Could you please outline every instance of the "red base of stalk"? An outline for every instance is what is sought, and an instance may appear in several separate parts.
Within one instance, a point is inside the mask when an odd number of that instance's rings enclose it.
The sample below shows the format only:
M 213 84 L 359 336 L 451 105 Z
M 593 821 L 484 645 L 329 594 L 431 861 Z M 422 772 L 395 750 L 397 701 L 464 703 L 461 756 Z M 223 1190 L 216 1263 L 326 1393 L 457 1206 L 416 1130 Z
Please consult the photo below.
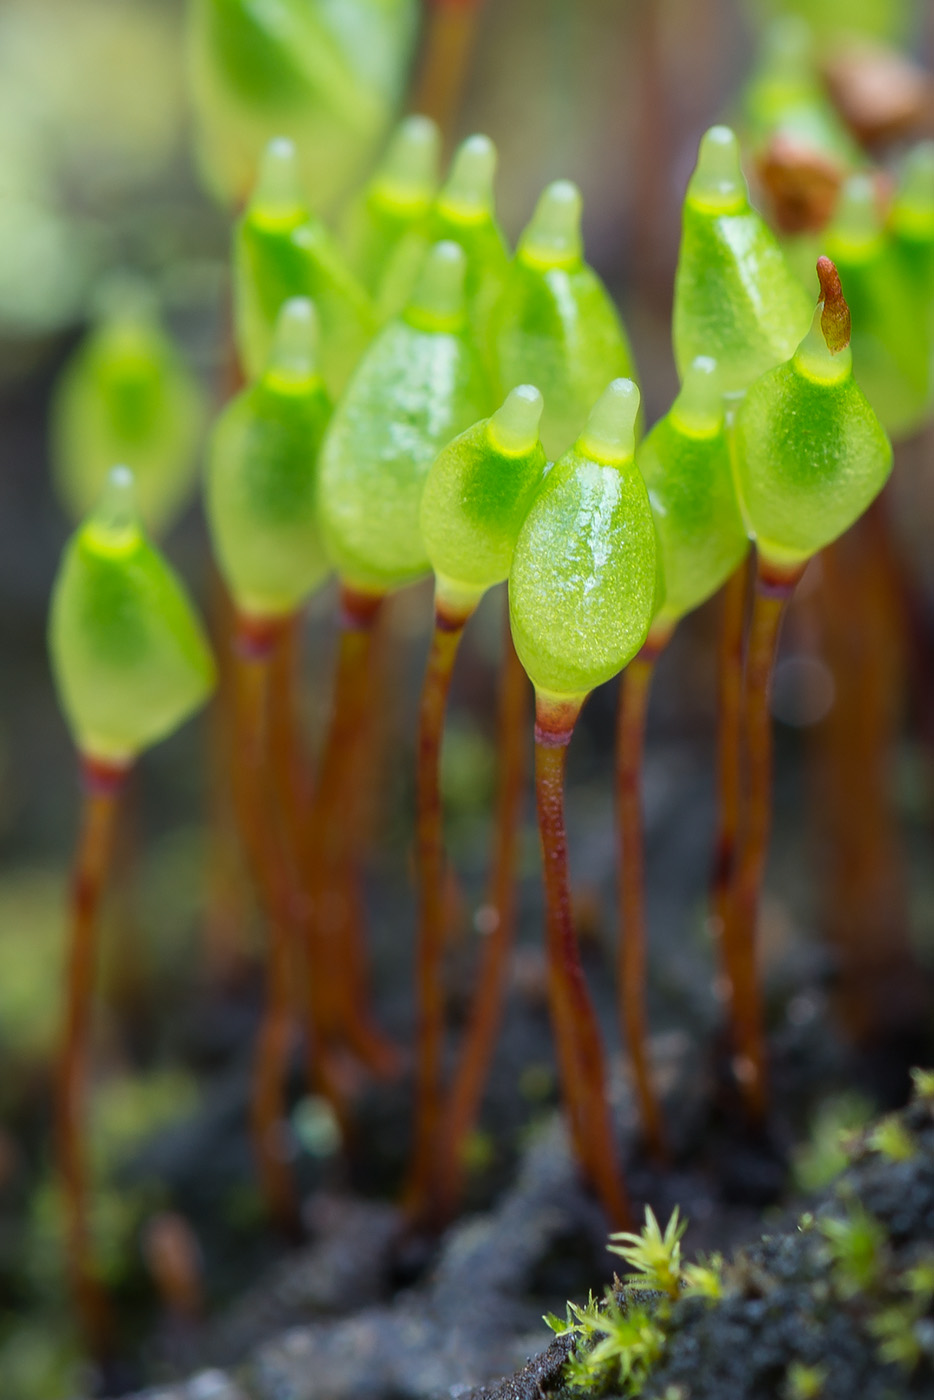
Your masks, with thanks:
M 536 795 L 545 880 L 547 926 L 548 988 L 562 1089 L 573 1141 L 582 1167 L 614 1226 L 631 1227 L 631 1211 L 619 1164 L 607 1096 L 607 1077 L 598 1023 L 584 977 L 571 908 L 563 794 L 567 747 L 583 700 L 554 701 L 538 695 L 536 706 Z

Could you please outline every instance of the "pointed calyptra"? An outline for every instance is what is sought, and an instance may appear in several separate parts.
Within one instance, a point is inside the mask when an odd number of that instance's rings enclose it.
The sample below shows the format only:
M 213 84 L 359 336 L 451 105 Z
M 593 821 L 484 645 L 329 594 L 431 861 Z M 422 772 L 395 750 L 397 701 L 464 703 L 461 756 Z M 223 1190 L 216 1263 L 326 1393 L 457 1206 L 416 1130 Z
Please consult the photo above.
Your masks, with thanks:
M 444 447 L 430 468 L 422 497 L 420 516 L 422 535 L 436 579 L 436 598 L 441 607 L 457 614 L 472 609 L 486 590 L 507 578 L 518 534 L 547 465 L 537 431 L 544 407 L 541 393 L 531 385 L 516 387 L 492 417 L 475 424 Z
M 618 673 L 644 644 L 657 604 L 656 536 L 648 494 L 634 459 L 634 434 L 640 394 L 632 380 L 614 379 L 595 406 L 582 435 L 548 473 L 519 533 L 509 577 L 510 620 L 517 652 L 541 699 L 580 702 L 589 691 Z
M 750 205 L 734 133 L 720 125 L 709 130 L 702 139 L 697 165 L 689 183 L 683 209 L 681 242 L 675 283 L 673 335 L 676 362 L 682 378 L 698 355 L 709 355 L 717 361 L 722 389 L 725 394 L 740 393 L 761 374 L 789 357 L 807 328 L 810 311 L 807 295 L 789 268 L 774 235 Z
M 284 302 L 295 295 L 312 298 L 320 320 L 322 373 L 333 398 L 339 395 L 375 328 L 375 313 L 366 293 L 350 270 L 321 220 L 311 214 L 302 194 L 295 145 L 285 138 L 276 138 L 266 147 L 258 180 L 248 206 L 235 229 L 234 278 L 236 334 L 241 363 L 248 377 L 257 378 L 267 361 L 279 312 Z
M 418 23 L 417 0 L 342 0 L 338 8 L 320 0 L 193 0 L 188 7 L 188 67 L 192 101 L 197 119 L 196 135 L 199 164 L 207 185 L 218 198 L 233 208 L 241 206 L 254 182 L 262 150 L 271 137 L 284 133 L 299 144 L 304 181 L 318 210 L 326 208 L 359 179 L 402 96 Z
M 878 208 L 875 184 L 869 175 L 855 175 L 846 182 L 833 223 L 827 231 L 823 241 L 844 285 L 853 320 L 852 350 L 854 375 L 887 430 L 897 436 L 907 435 L 921 426 L 927 416 L 931 397 L 930 343 L 923 314 L 919 315 L 923 288 L 915 287 L 898 255 L 894 239 L 884 227 Z
M 206 489 L 209 520 L 218 561 L 238 611 L 259 619 L 276 618 L 293 614 L 328 574 L 329 566 L 320 537 L 317 507 L 317 466 L 319 449 L 332 407 L 317 365 L 315 316 L 312 302 L 300 297 L 286 302 L 280 313 L 272 353 L 262 376 L 226 406 L 212 433 Z
M 179 580 L 143 533 L 135 506 L 132 473 L 120 466 L 112 471 L 98 505 L 67 544 L 52 593 L 49 640 L 52 664 L 62 707 L 78 748 L 85 757 L 110 764 L 126 765 L 140 752 L 172 732 L 207 699 L 215 680 L 214 664 L 201 625 Z
M 788 362 L 768 372 L 750 388 L 737 414 L 733 441 L 737 483 L 748 528 L 764 561 L 778 570 L 793 570 L 848 529 L 883 487 L 891 469 L 892 449 L 884 430 L 853 375 L 849 338 L 849 313 L 834 266 L 828 258 L 818 260 L 821 294 L 809 332 Z
M 710 357 L 698 357 L 688 369 L 683 386 L 669 412 L 655 425 L 636 450 L 636 462 L 646 484 L 656 524 L 665 590 L 664 602 L 654 624 L 666 630 L 712 595 L 734 571 L 748 550 L 749 541 L 736 497 L 716 364 Z
M 103 316 L 68 362 L 57 385 L 51 412 L 53 471 L 57 490 L 70 516 L 80 520 L 98 498 L 114 462 L 124 462 L 134 473 L 140 512 L 147 528 L 157 534 L 164 530 L 183 505 L 195 478 L 198 448 L 205 423 L 206 408 L 202 389 L 160 324 L 146 296 L 130 286 L 118 290 Z
M 419 526 L 420 499 L 428 469 L 442 446 L 488 411 L 489 388 L 469 333 L 463 288 L 465 256 L 457 244 L 442 241 L 428 253 L 417 288 L 404 314 L 388 322 L 370 346 L 335 411 L 322 448 L 319 485 L 320 517 L 326 547 L 343 581 L 365 592 L 385 592 L 402 586 L 429 571 L 429 562 Z
M 593 403 L 611 378 L 632 376 L 633 362 L 622 321 L 602 281 L 583 259 L 580 191 L 570 182 L 561 180 L 547 186 L 521 239 L 493 318 L 493 351 L 499 386 L 503 394 L 520 383 L 536 384 L 546 402 L 540 435 L 546 452 L 552 459 L 568 449 L 583 429 Z
M 435 122 L 426 116 L 412 115 L 405 118 L 396 129 L 383 160 L 360 197 L 352 206 L 345 222 L 344 243 L 351 266 L 376 304 L 382 318 L 401 308 L 412 285 L 417 267 L 398 301 L 393 289 L 404 275 L 397 268 L 401 245 L 409 235 L 423 230 L 437 190 L 441 135 Z
M 450 170 L 429 217 L 428 228 L 431 241 L 449 239 L 459 244 L 466 255 L 465 291 L 470 318 L 477 346 L 484 357 L 488 357 L 490 319 L 503 287 L 509 260 L 509 251 L 496 219 L 493 183 L 497 164 L 496 148 L 487 136 L 476 134 L 467 138 L 455 153 Z

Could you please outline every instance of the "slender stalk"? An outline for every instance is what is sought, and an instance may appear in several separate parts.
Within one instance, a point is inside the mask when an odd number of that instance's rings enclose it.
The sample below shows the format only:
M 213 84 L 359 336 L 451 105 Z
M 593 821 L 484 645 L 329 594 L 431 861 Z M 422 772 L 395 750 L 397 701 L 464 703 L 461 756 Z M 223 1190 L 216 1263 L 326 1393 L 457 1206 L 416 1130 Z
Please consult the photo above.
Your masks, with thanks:
M 281 1130 L 287 1116 L 286 1082 L 293 1042 L 291 921 L 292 899 L 288 869 L 280 850 L 278 834 L 269 816 L 269 791 L 266 767 L 266 730 L 271 652 L 276 644 L 277 628 L 248 627 L 241 623 L 235 656 L 236 684 L 235 740 L 239 757 L 235 767 L 235 797 L 241 839 L 267 924 L 267 955 L 265 1000 L 255 1053 L 250 1115 L 251 1132 L 262 1188 L 270 1213 L 281 1227 L 293 1231 L 298 1220 L 293 1177 L 280 1147 Z
M 516 922 L 516 870 L 526 771 L 526 747 L 529 712 L 529 682 L 514 647 L 507 612 L 505 618 L 504 643 L 499 704 L 499 783 L 495 816 L 491 871 L 487 904 L 491 926 L 485 941 L 467 1032 L 452 1084 L 449 1110 L 441 1140 L 440 1190 L 442 1218 L 452 1217 L 464 1189 L 464 1146 L 477 1119 L 489 1073 L 502 1014 L 507 975 Z
M 312 971 L 309 999 L 314 1033 L 329 1054 L 334 1047 L 351 1049 L 376 1076 L 390 1077 L 398 1072 L 399 1053 L 374 1024 L 367 1002 L 367 963 L 358 877 L 362 862 L 368 729 L 376 697 L 372 694 L 371 665 L 375 627 L 384 598 L 360 594 L 346 587 L 341 592 L 341 630 L 331 719 L 323 748 L 305 858 L 308 888 L 313 899 L 308 962 Z
M 761 989 L 757 963 L 757 920 L 771 824 L 772 738 L 769 704 L 770 688 L 780 630 L 785 611 L 803 569 L 779 573 L 760 558 L 746 656 L 743 750 L 747 766 L 747 793 L 744 829 L 738 855 L 733 898 L 724 935 L 732 951 L 730 973 L 730 1001 L 736 1072 L 750 1120 L 761 1123 L 767 1110 L 766 1057 Z
M 538 696 L 537 700 L 535 760 L 537 808 L 544 869 L 547 919 L 548 988 L 564 1098 L 570 1114 L 573 1135 L 582 1165 L 613 1223 L 625 1227 L 631 1220 L 630 1206 L 620 1170 L 607 1097 L 607 1077 L 598 1023 L 586 984 L 571 909 L 564 807 L 564 781 L 567 750 L 580 707 L 579 701 L 557 706 Z
M 298 612 L 283 621 L 269 665 L 269 702 L 268 745 L 270 767 L 277 808 L 281 814 L 290 862 L 295 870 L 300 869 L 305 842 L 305 824 L 310 793 L 307 766 L 302 744 L 296 704 L 300 693 L 299 657 L 302 614 Z
M 452 675 L 467 616 L 447 614 L 436 598 L 434 625 L 420 704 L 416 762 L 417 822 L 416 838 L 419 894 L 419 917 L 416 950 L 417 1039 L 415 1120 L 412 1171 L 407 1194 L 410 1212 L 422 1218 L 437 1219 L 438 1167 L 441 1125 L 443 1118 L 442 1073 L 444 1022 L 443 958 L 445 939 L 445 866 L 440 768 L 445 713 Z
M 618 966 L 618 992 L 619 1012 L 631 1065 L 646 1146 L 651 1156 L 663 1162 L 668 1156 L 661 1108 L 653 1082 L 647 1047 L 648 1035 L 646 1004 L 646 935 L 642 777 L 646 715 L 656 662 L 670 635 L 669 631 L 650 638 L 625 671 L 620 684 L 616 752 L 616 787 L 620 843 L 619 878 L 620 952 Z
M 713 921 L 723 963 L 723 973 L 727 985 L 732 983 L 731 971 L 736 953 L 727 936 L 730 928 L 728 909 L 733 883 L 743 794 L 742 721 L 744 638 L 748 596 L 750 588 L 750 564 L 747 556 L 723 588 L 718 657 L 718 725 L 717 750 L 718 826 L 711 894 Z
M 58 1059 L 55 1133 L 59 1173 L 64 1197 L 66 1262 L 71 1290 L 83 1331 L 94 1354 L 104 1351 L 110 1330 L 109 1307 L 94 1270 L 88 1215 L 88 1191 L 84 1138 L 91 1015 L 95 976 L 100 905 L 110 861 L 119 796 L 126 770 L 85 759 L 83 763 L 84 796 L 82 817 L 72 875 L 64 1030 Z
M 483 0 L 431 0 L 428 6 L 427 28 L 413 102 L 413 109 L 436 120 L 446 140 L 450 138 L 459 114 L 475 45 Z

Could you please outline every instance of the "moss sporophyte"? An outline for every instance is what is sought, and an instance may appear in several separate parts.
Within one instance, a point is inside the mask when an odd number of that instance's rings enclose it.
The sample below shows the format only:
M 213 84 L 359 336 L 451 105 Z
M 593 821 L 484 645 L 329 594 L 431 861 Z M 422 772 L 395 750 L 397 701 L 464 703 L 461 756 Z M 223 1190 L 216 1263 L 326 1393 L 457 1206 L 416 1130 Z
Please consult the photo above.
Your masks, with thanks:
M 613 1219 L 629 1218 L 606 1099 L 606 1077 L 599 1031 L 583 975 L 571 913 L 563 803 L 566 750 L 587 693 L 619 672 L 643 646 L 659 602 L 655 529 L 646 487 L 634 461 L 634 434 L 640 395 L 632 380 L 616 379 L 603 392 L 577 442 L 552 468 L 534 499 L 518 538 L 509 577 L 510 618 L 516 649 L 536 691 L 536 788 L 546 890 L 549 999 L 563 1089 L 578 1157 Z
M 108 1326 L 107 1309 L 96 1273 L 89 1223 L 83 1128 L 91 1006 L 95 973 L 98 912 L 107 874 L 119 792 L 126 772 L 142 751 L 170 734 L 205 702 L 214 684 L 214 666 L 202 628 L 179 581 L 143 533 L 135 503 L 132 473 L 120 466 L 111 472 L 99 503 L 66 547 L 52 595 L 49 642 L 53 669 L 61 704 L 82 760 L 84 808 L 72 879 L 65 1024 L 58 1068 L 56 1136 L 65 1207 L 67 1264 L 76 1301 L 87 1335 L 102 1346 Z

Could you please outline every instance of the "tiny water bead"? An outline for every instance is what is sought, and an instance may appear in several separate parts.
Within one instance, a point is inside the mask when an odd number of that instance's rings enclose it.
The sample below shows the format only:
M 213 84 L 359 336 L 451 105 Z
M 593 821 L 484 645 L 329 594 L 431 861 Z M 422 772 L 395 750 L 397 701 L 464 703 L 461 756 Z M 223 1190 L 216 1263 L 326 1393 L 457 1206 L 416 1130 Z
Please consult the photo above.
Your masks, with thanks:
M 518 537 L 509 579 L 510 613 L 516 649 L 538 693 L 579 700 L 624 667 L 645 641 L 657 604 L 656 536 L 648 494 L 634 459 L 634 433 L 640 398 L 636 385 L 629 379 L 616 379 L 604 390 L 576 444 L 553 466 L 536 496 Z
M 891 469 L 892 449 L 884 429 L 853 376 L 852 354 L 847 346 L 849 315 L 836 271 L 829 259 L 822 258 L 818 265 L 822 295 L 813 316 L 811 328 L 790 360 L 761 377 L 750 389 L 737 414 L 734 435 L 734 459 L 743 512 L 761 556 L 779 567 L 796 567 L 844 532 L 862 513 L 884 485 Z
M 276 618 L 294 613 L 330 571 L 318 528 L 317 467 L 319 449 L 331 412 L 331 403 L 317 364 L 316 319 L 312 302 L 298 297 L 283 304 L 270 357 L 263 375 L 226 406 L 213 431 L 205 490 L 211 531 L 221 569 L 239 612 L 258 618 Z
M 234 292 L 237 347 L 247 377 L 257 378 L 268 360 L 278 314 L 285 301 L 298 295 L 312 298 L 320 320 L 322 372 L 332 397 L 338 397 L 377 325 L 374 308 L 322 221 L 311 213 L 303 193 L 295 144 L 282 136 L 271 141 L 265 149 L 259 175 L 249 203 L 236 228 L 234 244 Z
M 418 286 L 404 314 L 387 323 L 370 346 L 334 412 L 321 452 L 319 490 L 321 524 L 326 546 L 342 581 L 363 592 L 383 592 L 404 586 L 427 572 L 430 566 L 419 523 L 421 497 L 428 470 L 441 447 L 489 411 L 489 388 L 469 333 L 464 296 L 465 255 L 459 245 L 445 240 L 432 248 L 425 261 Z
M 432 465 L 425 483 L 420 512 L 421 531 L 436 580 L 436 598 L 441 605 L 455 613 L 473 606 L 486 590 L 507 578 L 518 534 L 544 472 L 546 458 L 537 433 L 544 406 L 542 396 L 534 386 L 524 385 L 513 390 L 491 418 L 477 423 L 444 447 Z
M 81 754 L 104 763 L 126 764 L 145 748 L 167 736 L 206 700 L 214 684 L 214 665 L 204 631 L 179 580 L 143 533 L 135 503 L 132 473 L 124 467 L 112 470 L 98 505 L 67 545 L 53 588 L 49 640 L 54 675 L 66 718 Z
M 683 206 L 681 243 L 675 283 L 673 335 L 676 362 L 682 378 L 699 354 L 716 359 L 723 393 L 738 394 L 763 373 L 789 357 L 806 330 L 810 314 L 809 299 L 789 267 L 776 238 L 750 204 L 735 135 L 728 127 L 712 127 L 701 140 L 697 165 L 691 179 Z
M 150 530 L 160 534 L 176 515 L 193 486 L 199 445 L 207 417 L 203 390 L 158 320 L 149 294 L 137 285 L 123 282 L 108 294 L 102 316 L 67 363 L 56 388 L 52 409 L 52 460 L 55 483 L 62 502 L 73 519 L 80 520 L 95 503 L 115 462 L 125 462 L 134 473 L 141 516 Z
M 381 312 L 392 302 L 401 275 L 394 265 L 406 236 L 423 229 L 437 191 L 441 137 L 437 126 L 428 116 L 412 115 L 405 118 L 396 129 L 382 162 L 357 201 L 352 205 L 345 221 L 344 242 L 350 264 Z
M 636 462 L 646 484 L 656 524 L 665 585 L 665 600 L 654 624 L 665 630 L 710 597 L 738 566 L 748 550 L 748 538 L 736 496 L 716 363 L 708 356 L 700 356 L 689 366 L 682 389 L 668 413 L 655 425 L 636 450 Z
M 281 132 L 299 143 L 304 181 L 318 209 L 328 208 L 362 176 L 399 104 L 418 29 L 417 0 L 343 0 L 339 8 L 320 0 L 278 0 L 260 5 L 254 0 L 193 0 L 188 6 L 188 76 L 195 121 L 196 152 L 202 177 L 213 195 L 233 209 L 241 204 L 253 183 L 264 144 Z
M 502 394 L 521 383 L 536 384 L 546 401 L 540 437 L 550 460 L 566 451 L 584 428 L 590 409 L 610 379 L 634 375 L 634 362 L 621 318 L 600 278 L 584 260 L 581 227 L 582 196 L 574 184 L 562 179 L 545 188 L 531 220 L 522 235 L 492 321 L 492 342 L 499 389 Z

